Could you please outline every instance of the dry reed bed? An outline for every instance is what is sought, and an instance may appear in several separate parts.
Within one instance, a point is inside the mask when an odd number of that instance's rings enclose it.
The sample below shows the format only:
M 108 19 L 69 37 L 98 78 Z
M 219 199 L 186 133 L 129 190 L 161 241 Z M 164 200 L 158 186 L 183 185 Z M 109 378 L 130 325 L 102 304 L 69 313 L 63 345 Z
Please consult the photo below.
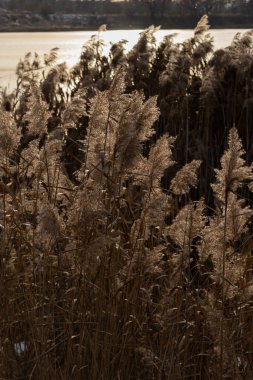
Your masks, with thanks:
M 236 37 L 229 48 L 213 52 L 206 17 L 202 17 L 196 28 L 194 37 L 181 44 L 173 44 L 173 36 L 168 36 L 156 47 L 153 26 L 142 33 L 137 45 L 125 55 L 124 40 L 112 46 L 109 57 L 102 56 L 102 39 L 95 35 L 83 49 L 79 64 L 70 71 L 64 65 L 55 65 L 56 49 L 40 62 L 38 56 L 27 55 L 17 68 L 17 90 L 12 94 L 2 93 L 0 117 L 1 194 L 0 223 L 0 276 L 1 280 L 0 379 L 89 379 L 93 380 L 168 379 L 253 379 L 252 299 L 252 195 L 253 186 L 252 159 L 252 32 Z

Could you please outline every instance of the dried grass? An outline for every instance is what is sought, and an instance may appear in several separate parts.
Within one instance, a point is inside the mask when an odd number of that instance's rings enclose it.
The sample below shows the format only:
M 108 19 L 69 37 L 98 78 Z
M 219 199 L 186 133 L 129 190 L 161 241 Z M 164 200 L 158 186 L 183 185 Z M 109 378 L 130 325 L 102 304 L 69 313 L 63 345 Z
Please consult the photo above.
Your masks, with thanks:
M 1 131 L 0 136 L 0 291 L 1 297 L 0 324 L 0 379 L 23 379 L 159 380 L 190 379 L 194 380 L 253 379 L 252 301 L 252 188 L 251 105 L 252 59 L 248 52 L 252 50 L 252 33 L 237 37 L 229 48 L 213 53 L 206 16 L 198 24 L 193 38 L 181 44 L 173 44 L 173 37 L 166 37 L 160 46 L 156 47 L 154 26 L 142 33 L 139 41 L 130 53 L 124 54 L 124 41 L 112 46 L 110 57 L 103 57 L 101 39 L 95 35 L 84 48 L 79 63 L 70 73 L 65 66 L 54 66 L 55 50 L 45 57 L 43 64 L 32 65 L 30 54 L 18 66 L 17 91 L 11 95 L 3 93 L 0 112 Z

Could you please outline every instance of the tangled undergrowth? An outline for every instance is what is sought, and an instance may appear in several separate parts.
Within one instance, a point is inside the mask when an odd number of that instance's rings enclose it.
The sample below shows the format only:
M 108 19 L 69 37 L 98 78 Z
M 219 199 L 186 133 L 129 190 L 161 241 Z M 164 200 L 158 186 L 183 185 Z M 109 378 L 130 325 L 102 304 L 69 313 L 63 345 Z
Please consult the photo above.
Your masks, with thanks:
M 173 36 L 167 36 L 158 47 L 155 42 L 155 28 L 151 27 L 140 35 L 140 39 L 130 52 L 124 53 L 124 40 L 111 46 L 109 57 L 103 56 L 101 36 L 94 36 L 83 48 L 79 63 L 70 71 L 64 64 L 56 65 L 57 51 L 53 50 L 41 60 L 37 55 L 27 55 L 17 68 L 17 88 L 12 94 L 2 93 L 0 116 L 0 203 L 0 275 L 1 281 L 0 378 L 8 380 L 20 379 L 161 380 L 190 379 L 195 380 L 252 379 L 253 369 L 252 195 L 253 187 L 252 144 L 253 32 L 235 36 L 231 46 L 214 52 L 205 15 L 199 22 L 191 39 L 179 44 L 173 44 Z

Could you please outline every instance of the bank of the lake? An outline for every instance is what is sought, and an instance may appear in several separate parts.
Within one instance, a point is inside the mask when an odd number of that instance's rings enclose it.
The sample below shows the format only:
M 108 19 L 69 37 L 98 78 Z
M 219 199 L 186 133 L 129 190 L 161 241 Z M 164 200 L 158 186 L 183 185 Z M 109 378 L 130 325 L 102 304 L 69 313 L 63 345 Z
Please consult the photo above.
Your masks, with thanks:
M 194 28 L 199 18 L 187 15 L 183 16 L 174 14 L 166 14 L 161 18 L 157 18 L 146 15 L 130 14 L 132 15 L 112 14 L 63 14 L 57 15 L 55 14 L 49 15 L 45 18 L 38 14 L 32 14 L 28 12 L 10 14 L 5 12 L 4 16 L 0 11 L 0 32 L 39 32 L 62 31 L 94 31 L 98 29 L 101 24 L 106 24 L 109 30 L 136 29 L 144 29 L 152 24 L 159 25 L 165 29 L 190 29 Z M 244 28 L 249 29 L 253 27 L 252 16 L 248 15 L 209 15 L 209 22 L 212 27 L 218 29 L 226 29 L 234 28 L 239 29 Z

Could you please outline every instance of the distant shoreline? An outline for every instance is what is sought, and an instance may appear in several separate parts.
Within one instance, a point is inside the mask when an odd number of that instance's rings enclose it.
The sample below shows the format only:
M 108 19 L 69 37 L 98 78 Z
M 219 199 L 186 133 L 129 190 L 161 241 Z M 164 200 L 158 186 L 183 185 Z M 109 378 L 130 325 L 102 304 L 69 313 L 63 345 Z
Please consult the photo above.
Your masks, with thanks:
M 91 15 L 80 15 L 81 18 L 75 19 L 78 15 L 73 15 L 74 19 L 71 21 L 54 19 L 56 20 L 48 20 L 42 19 L 35 21 L 31 19 L 27 20 L 17 17 L 15 21 L 0 23 L 0 33 L 23 32 L 38 32 L 91 31 L 97 31 L 101 24 L 106 24 L 108 30 L 123 30 L 139 29 L 143 30 L 153 24 L 158 25 L 162 24 L 161 29 L 192 29 L 196 26 L 198 19 L 188 16 L 181 17 L 183 16 L 172 15 L 168 16 L 159 23 L 161 20 L 153 21 L 147 16 L 139 17 L 135 15 L 132 17 L 119 17 L 119 15 L 112 14 L 112 15 L 97 16 Z M 225 16 L 219 15 L 217 16 L 209 16 L 209 22 L 211 29 L 253 29 L 253 21 L 251 16 L 240 16 L 236 15 L 232 16 Z
M 54 32 L 65 32 L 92 31 L 97 32 L 100 26 L 101 25 L 94 26 L 93 24 L 92 26 L 82 27 L 84 26 L 71 27 L 65 26 L 67 27 L 56 27 L 52 28 L 48 27 L 41 27 L 19 28 L 0 28 L 0 33 L 24 33 L 49 32 L 47 33 Z M 138 29 L 142 30 L 148 28 L 149 25 L 145 26 L 136 25 L 130 26 L 123 25 L 121 26 L 117 26 L 113 27 L 107 26 L 107 30 L 129 30 Z M 210 26 L 210 30 L 217 29 L 253 29 L 253 25 L 237 25 L 233 25 L 217 26 Z M 160 29 L 183 29 L 187 30 L 195 28 L 193 27 L 178 25 L 172 27 L 168 26 L 164 26 Z

